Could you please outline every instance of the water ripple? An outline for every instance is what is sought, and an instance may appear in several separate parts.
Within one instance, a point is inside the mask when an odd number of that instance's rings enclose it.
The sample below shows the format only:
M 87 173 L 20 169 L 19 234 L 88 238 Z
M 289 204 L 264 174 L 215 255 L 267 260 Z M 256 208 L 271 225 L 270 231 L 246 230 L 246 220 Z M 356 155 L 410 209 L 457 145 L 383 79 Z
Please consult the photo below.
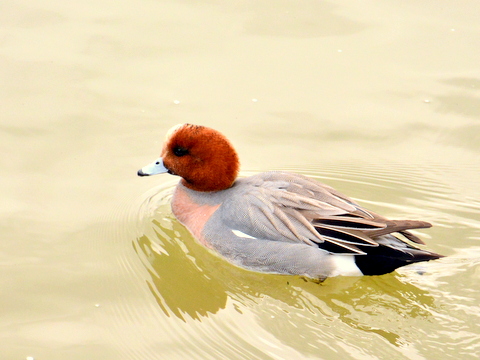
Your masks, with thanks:
M 413 168 L 377 169 L 351 168 L 347 171 L 331 165 L 320 172 L 313 169 L 294 169 L 335 187 L 376 211 L 391 216 L 422 218 L 435 222 L 436 226 L 422 234 L 432 234 L 428 244 L 434 250 L 448 250 L 450 256 L 439 261 L 404 268 L 397 272 L 380 277 L 334 278 L 319 284 L 296 277 L 260 274 L 235 267 L 197 243 L 183 226 L 177 222 L 169 208 L 174 182 L 164 184 L 149 191 L 130 206 L 125 227 L 116 231 L 119 239 L 129 238 L 133 247 L 119 254 L 118 264 L 130 278 L 124 284 L 144 300 L 120 299 L 113 309 L 118 319 L 117 332 L 123 331 L 139 345 L 134 349 L 126 349 L 133 358 L 174 358 L 285 359 L 311 357 L 354 359 L 376 357 L 406 359 L 434 358 L 453 359 L 459 354 L 467 358 L 479 355 L 478 342 L 479 336 L 475 330 L 480 312 L 478 292 L 474 290 L 478 282 L 480 251 L 473 245 L 479 239 L 478 201 L 460 201 L 456 192 L 431 173 Z M 132 323 L 145 324 L 136 335 L 125 329 Z M 454 234 L 465 238 L 460 244 L 455 239 Z

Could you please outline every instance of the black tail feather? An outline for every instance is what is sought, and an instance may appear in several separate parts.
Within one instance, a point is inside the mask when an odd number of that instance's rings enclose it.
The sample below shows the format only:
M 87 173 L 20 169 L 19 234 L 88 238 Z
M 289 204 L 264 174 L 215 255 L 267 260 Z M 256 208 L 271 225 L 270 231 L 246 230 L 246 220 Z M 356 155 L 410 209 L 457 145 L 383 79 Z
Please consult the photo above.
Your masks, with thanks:
M 355 255 L 355 261 L 357 266 L 364 275 L 380 275 L 389 273 L 400 267 L 418 262 L 433 260 L 443 257 L 443 255 L 411 247 L 398 249 L 383 245 L 379 245 L 378 247 L 362 247 L 362 249 L 367 255 Z

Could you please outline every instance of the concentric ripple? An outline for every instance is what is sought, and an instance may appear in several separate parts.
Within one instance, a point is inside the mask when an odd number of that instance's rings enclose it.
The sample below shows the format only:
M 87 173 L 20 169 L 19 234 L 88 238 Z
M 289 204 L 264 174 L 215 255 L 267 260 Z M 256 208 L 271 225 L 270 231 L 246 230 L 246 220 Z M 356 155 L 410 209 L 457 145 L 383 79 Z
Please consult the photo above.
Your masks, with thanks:
M 133 202 L 126 216 L 128 220 L 118 235 L 120 240 L 132 243 L 121 255 L 118 262 L 125 276 L 125 283 L 135 295 L 119 300 L 113 308 L 119 321 L 114 332 L 121 338 L 129 337 L 129 348 L 124 350 L 131 358 L 206 359 L 285 359 L 315 357 L 326 359 L 391 358 L 406 359 L 427 357 L 445 359 L 460 356 L 480 355 L 476 327 L 480 319 L 479 295 L 459 283 L 474 287 L 479 276 L 480 247 L 473 244 L 479 239 L 478 201 L 461 202 L 456 191 L 445 184 L 437 174 L 421 172 L 414 168 L 366 169 L 351 166 L 348 171 L 332 166 L 321 169 L 288 169 L 311 176 L 334 187 L 372 209 L 389 217 L 423 219 L 434 222 L 435 227 L 421 232 L 429 248 L 449 256 L 445 259 L 416 266 L 406 267 L 395 273 L 377 277 L 333 278 L 319 284 L 296 277 L 261 274 L 243 270 L 228 263 L 195 241 L 185 228 L 175 219 L 170 210 L 170 201 L 175 182 L 170 182 L 152 189 Z M 453 234 L 464 237 L 463 245 L 471 243 L 469 249 L 458 248 Z M 131 348 L 132 338 L 138 339 L 136 348 Z M 461 223 L 471 225 L 459 229 Z

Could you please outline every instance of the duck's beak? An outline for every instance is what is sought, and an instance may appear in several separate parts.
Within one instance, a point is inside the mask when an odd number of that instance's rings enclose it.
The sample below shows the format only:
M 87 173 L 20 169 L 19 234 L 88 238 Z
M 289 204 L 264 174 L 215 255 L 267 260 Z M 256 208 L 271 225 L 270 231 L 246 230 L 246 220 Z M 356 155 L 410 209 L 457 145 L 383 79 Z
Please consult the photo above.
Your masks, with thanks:
M 139 176 L 148 176 L 158 174 L 165 173 L 169 171 L 164 165 L 162 158 L 161 157 L 156 160 L 150 164 L 147 165 L 138 171 L 137 174 Z

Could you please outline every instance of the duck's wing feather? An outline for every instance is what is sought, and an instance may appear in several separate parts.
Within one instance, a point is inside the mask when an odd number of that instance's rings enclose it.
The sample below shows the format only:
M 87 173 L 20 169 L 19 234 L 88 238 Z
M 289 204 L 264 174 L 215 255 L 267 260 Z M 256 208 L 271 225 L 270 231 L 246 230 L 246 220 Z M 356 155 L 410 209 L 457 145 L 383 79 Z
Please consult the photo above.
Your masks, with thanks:
M 366 254 L 361 248 L 378 246 L 377 237 L 398 231 L 411 241 L 422 243 L 419 238 L 405 230 L 432 226 L 427 222 L 408 220 L 389 220 L 365 209 L 350 199 L 330 187 L 300 175 L 282 172 L 268 172 L 240 180 L 245 185 L 224 203 L 224 219 L 230 219 L 231 225 L 238 230 L 254 238 L 293 242 L 301 242 L 322 248 L 333 253 Z

